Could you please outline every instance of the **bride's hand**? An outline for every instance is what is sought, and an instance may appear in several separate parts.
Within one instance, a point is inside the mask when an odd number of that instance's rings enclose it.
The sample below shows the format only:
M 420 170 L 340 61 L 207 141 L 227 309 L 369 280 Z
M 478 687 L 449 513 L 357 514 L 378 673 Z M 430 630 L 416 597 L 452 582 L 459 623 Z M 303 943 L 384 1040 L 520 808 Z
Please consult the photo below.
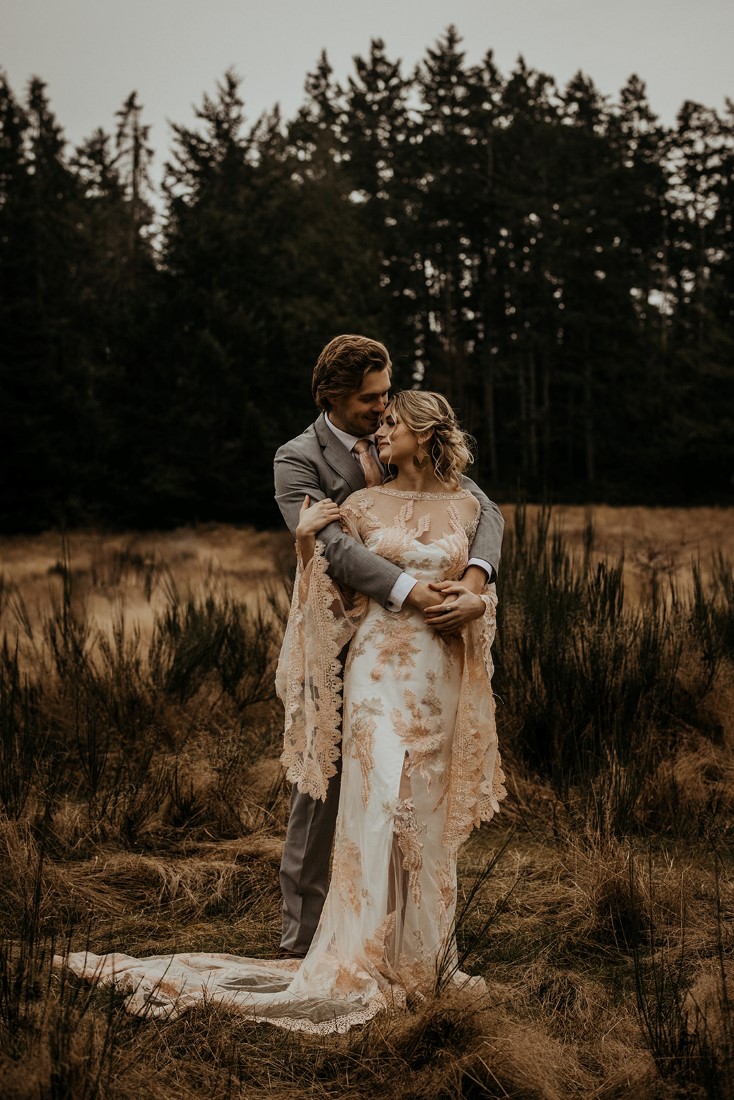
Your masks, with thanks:
M 443 581 L 431 583 L 428 587 L 441 594 L 443 600 L 424 609 L 425 622 L 442 635 L 457 634 L 464 625 L 482 616 L 485 611 L 485 602 L 480 596 L 474 593 L 465 585 L 459 582 Z
M 296 538 L 301 539 L 314 535 L 332 522 L 339 522 L 340 514 L 338 505 L 328 497 L 311 505 L 308 494 L 304 499 L 299 514 L 299 521 L 296 531 Z

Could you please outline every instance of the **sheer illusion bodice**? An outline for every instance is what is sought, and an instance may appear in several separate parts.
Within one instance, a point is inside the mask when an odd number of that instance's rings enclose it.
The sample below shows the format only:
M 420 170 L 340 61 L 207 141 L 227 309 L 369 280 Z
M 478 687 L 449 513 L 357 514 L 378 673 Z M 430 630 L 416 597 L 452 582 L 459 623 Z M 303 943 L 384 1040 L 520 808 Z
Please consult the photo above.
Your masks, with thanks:
M 442 639 L 414 608 L 391 613 L 373 601 L 338 588 L 330 579 L 322 545 L 317 542 L 313 559 L 304 570 L 300 564 L 276 682 L 286 712 L 284 762 L 290 779 L 314 797 L 323 797 L 341 750 L 342 780 L 330 888 L 316 935 L 304 962 L 240 959 L 226 955 L 180 955 L 138 960 L 123 956 L 72 955 L 68 961 L 77 971 L 126 986 L 130 1011 L 170 1015 L 206 997 L 282 1027 L 315 1031 L 342 1031 L 385 1008 L 434 991 L 439 975 L 466 982 L 455 970 L 456 855 L 472 827 L 492 817 L 504 795 L 490 683 L 496 600 L 492 588 L 485 593 L 485 615 L 463 629 L 460 637 Z M 340 509 L 346 531 L 423 582 L 456 578 L 463 574 L 480 506 L 469 492 L 426 494 L 402 492 L 386 486 L 356 492 Z M 343 671 L 343 714 L 341 656 L 350 641 Z

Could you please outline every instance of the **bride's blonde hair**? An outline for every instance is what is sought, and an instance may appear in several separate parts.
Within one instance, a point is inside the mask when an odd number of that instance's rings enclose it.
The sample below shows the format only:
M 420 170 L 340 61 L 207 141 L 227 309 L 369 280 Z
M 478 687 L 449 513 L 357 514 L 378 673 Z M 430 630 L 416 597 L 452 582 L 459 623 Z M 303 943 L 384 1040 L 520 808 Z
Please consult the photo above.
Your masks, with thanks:
M 459 486 L 462 473 L 474 460 L 470 447 L 474 440 L 460 428 L 452 407 L 444 396 L 436 392 L 415 390 L 405 390 L 395 394 L 390 398 L 389 412 L 417 436 L 431 436 L 426 445 L 437 476 L 442 481 L 452 486 Z

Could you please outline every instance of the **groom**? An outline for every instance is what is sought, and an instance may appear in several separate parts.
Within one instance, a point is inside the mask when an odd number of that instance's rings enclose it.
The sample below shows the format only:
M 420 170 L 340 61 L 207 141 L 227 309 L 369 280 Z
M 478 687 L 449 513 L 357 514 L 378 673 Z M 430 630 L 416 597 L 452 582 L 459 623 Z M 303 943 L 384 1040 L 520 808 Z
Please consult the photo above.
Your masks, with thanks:
M 391 361 L 383 344 L 359 335 L 340 335 L 322 350 L 313 373 L 312 392 L 321 416 L 300 435 L 279 448 L 275 456 L 275 498 L 290 532 L 295 533 L 305 495 L 312 503 L 328 497 L 340 504 L 356 490 L 382 483 L 383 475 L 373 437 L 388 402 L 391 379 Z M 332 577 L 377 601 L 389 611 L 399 612 L 404 603 L 420 609 L 437 631 L 449 633 L 484 613 L 484 604 L 478 595 L 488 580 L 494 580 L 499 562 L 504 521 L 499 510 L 472 481 L 464 477 L 463 483 L 477 498 L 481 507 L 479 523 L 462 583 L 471 591 L 443 599 L 441 595 L 343 533 L 336 522 L 319 531 Z M 282 955 L 304 957 L 315 932 L 327 892 L 329 863 L 338 807 L 340 771 L 330 781 L 325 803 L 294 790 L 280 871 L 283 906 Z

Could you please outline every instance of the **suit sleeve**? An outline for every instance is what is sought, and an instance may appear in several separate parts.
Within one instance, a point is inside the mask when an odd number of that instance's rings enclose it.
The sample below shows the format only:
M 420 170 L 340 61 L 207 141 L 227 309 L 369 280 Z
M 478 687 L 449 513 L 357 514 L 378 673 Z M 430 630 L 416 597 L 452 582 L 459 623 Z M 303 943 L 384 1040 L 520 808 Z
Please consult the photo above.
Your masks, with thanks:
M 337 581 L 369 596 L 384 606 L 402 569 L 362 546 L 353 538 L 343 532 L 337 523 L 328 526 L 318 533 L 318 539 L 323 542 L 331 576 Z M 312 502 L 323 499 L 327 495 L 322 488 L 316 467 L 294 447 L 287 444 L 278 450 L 275 457 L 275 499 L 288 528 L 294 535 L 298 523 L 300 510 L 305 496 L 309 495 Z
M 463 488 L 468 489 L 480 503 L 480 512 L 479 523 L 469 553 L 469 557 L 476 557 L 488 562 L 498 574 L 504 525 L 504 520 L 498 506 L 488 498 L 480 488 L 469 478 L 463 477 L 462 482 Z

